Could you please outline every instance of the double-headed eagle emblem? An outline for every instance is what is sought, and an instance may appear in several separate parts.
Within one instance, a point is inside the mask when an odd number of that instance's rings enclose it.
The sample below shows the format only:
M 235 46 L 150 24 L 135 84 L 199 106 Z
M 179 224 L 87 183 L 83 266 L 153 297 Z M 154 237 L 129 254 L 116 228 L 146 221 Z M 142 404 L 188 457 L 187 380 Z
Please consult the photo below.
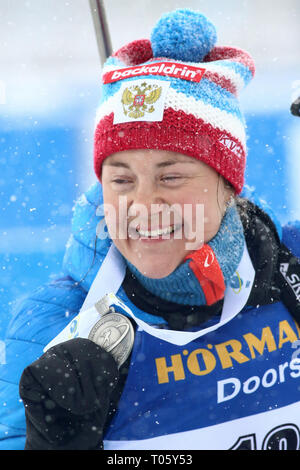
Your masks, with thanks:
M 155 109 L 153 105 L 160 97 L 162 92 L 162 88 L 157 85 L 148 84 L 145 82 L 140 85 L 134 85 L 125 89 L 122 95 L 122 102 L 124 114 L 129 117 L 135 119 L 141 118 L 147 113 L 152 113 Z

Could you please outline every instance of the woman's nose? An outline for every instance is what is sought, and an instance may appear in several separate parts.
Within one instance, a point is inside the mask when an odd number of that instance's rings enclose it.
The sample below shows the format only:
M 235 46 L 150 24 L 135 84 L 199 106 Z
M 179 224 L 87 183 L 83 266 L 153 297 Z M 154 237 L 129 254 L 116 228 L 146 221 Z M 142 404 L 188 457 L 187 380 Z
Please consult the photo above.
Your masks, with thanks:
M 133 196 L 133 204 L 141 204 L 147 206 L 151 206 L 151 204 L 158 203 L 162 202 L 162 196 L 159 191 L 155 182 L 149 181 L 141 181 L 136 187 Z
M 149 220 L 152 216 L 162 211 L 162 207 L 166 202 L 160 193 L 156 185 L 148 181 L 139 183 L 134 192 L 131 201 L 129 202 L 128 215 L 135 215 L 139 214 L 141 218 Z

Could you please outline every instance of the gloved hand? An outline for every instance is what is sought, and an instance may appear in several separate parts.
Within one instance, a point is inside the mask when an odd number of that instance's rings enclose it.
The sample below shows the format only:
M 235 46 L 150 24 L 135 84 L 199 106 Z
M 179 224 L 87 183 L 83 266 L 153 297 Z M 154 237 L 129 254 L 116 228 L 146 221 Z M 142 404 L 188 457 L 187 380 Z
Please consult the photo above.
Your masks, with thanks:
M 77 338 L 54 346 L 24 370 L 20 382 L 19 391 L 25 407 L 27 429 L 25 450 L 64 450 L 68 449 L 77 450 L 97 450 L 102 448 L 103 430 L 109 407 L 111 394 L 118 381 L 118 370 L 117 365 L 111 354 L 107 352 L 90 340 L 81 338 Z

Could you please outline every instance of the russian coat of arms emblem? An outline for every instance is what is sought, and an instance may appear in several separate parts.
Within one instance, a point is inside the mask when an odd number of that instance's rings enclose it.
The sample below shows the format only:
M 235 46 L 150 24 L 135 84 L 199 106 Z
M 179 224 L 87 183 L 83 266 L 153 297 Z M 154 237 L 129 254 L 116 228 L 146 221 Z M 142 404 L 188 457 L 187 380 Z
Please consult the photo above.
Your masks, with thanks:
M 148 82 L 144 82 L 140 85 L 133 85 L 126 88 L 125 89 L 122 95 L 121 101 L 123 106 L 123 110 L 125 115 L 133 119 L 136 119 L 144 117 L 146 113 L 153 113 L 155 110 L 154 104 L 158 101 L 160 97 L 162 92 L 162 88 L 160 86 L 147 83 Z

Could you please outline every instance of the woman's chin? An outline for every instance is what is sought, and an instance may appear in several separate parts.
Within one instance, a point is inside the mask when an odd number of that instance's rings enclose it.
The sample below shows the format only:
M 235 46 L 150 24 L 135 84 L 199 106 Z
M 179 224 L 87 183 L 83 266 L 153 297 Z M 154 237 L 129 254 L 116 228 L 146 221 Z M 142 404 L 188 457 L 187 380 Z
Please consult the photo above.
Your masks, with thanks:
M 131 262 L 136 268 L 142 274 L 146 277 L 153 279 L 161 279 L 166 277 L 173 272 L 180 263 L 174 263 L 174 259 L 169 261 L 171 262 L 163 263 L 159 261 L 155 263 L 154 260 L 149 260 L 149 263 L 141 262 L 141 260 L 135 260 Z

